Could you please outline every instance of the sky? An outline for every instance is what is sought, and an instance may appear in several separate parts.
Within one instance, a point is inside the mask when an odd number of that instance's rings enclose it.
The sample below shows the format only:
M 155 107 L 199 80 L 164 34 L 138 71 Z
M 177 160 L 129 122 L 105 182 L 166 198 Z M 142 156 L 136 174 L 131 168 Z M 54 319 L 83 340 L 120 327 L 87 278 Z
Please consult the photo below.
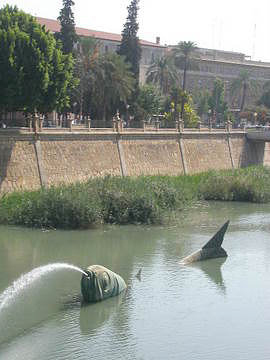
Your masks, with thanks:
M 176 44 L 181 41 L 193 41 L 200 47 L 240 52 L 250 56 L 252 60 L 270 61 L 270 23 L 269 19 L 270 13 L 270 0 L 264 0 L 251 1 L 245 0 L 190 0 L 185 2 L 180 0 L 140 0 L 138 17 L 139 27 L 138 35 L 142 39 L 154 42 L 158 35 L 161 39 L 161 44 Z M 127 14 L 127 7 L 132 0 L 74 0 L 75 4 L 73 8 L 76 26 L 107 32 L 121 33 Z M 17 5 L 17 7 L 33 15 L 47 18 L 56 19 L 62 6 L 62 0 L 2 0 L 1 4 Z

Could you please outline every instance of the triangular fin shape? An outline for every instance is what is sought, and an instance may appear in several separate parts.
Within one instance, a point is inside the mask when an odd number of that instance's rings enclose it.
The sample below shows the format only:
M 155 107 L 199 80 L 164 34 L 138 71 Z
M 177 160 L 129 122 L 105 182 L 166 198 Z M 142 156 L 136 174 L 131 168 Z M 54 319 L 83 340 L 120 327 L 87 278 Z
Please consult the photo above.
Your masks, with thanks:
M 212 248 L 216 248 L 221 247 L 225 233 L 227 229 L 229 224 L 229 219 L 218 231 L 202 248 L 203 249 Z

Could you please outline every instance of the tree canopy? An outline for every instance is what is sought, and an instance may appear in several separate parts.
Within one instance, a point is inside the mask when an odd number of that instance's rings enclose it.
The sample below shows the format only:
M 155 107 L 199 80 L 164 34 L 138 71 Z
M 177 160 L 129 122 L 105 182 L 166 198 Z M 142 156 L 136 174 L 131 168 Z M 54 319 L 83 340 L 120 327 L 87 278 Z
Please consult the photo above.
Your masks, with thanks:
M 134 88 L 135 79 L 130 69 L 130 64 L 126 63 L 123 57 L 115 53 L 110 53 L 102 54 L 100 51 L 100 44 L 95 38 L 82 38 L 80 41 L 80 49 L 76 55 L 76 61 L 75 72 L 80 81 L 74 92 L 74 99 L 80 106 L 80 113 L 90 115 L 105 120 L 115 114 L 117 109 L 125 107 L 129 99 Z
M 61 25 L 61 28 L 60 33 L 58 33 L 56 37 L 61 40 L 64 54 L 68 54 L 72 53 L 74 49 L 74 45 L 78 40 L 78 38 L 75 29 L 75 24 L 74 15 L 72 11 L 72 7 L 75 3 L 71 0 L 63 0 L 63 7 L 60 11 L 60 15 L 59 15 L 58 19 Z
M 263 105 L 269 109 L 270 107 L 270 81 L 266 81 L 264 85 L 263 86 L 263 91 L 261 96 L 258 101 L 258 105 Z
M 193 101 L 191 95 L 184 91 L 179 87 L 173 87 L 167 100 L 167 104 L 170 106 L 165 105 L 167 111 L 166 115 L 166 119 L 173 122 L 179 118 L 180 113 L 181 117 L 184 122 L 184 126 L 189 128 L 196 127 L 199 120 L 199 117 L 194 109 Z M 181 114 L 182 107 L 183 107 L 183 114 Z
M 225 92 L 224 81 L 218 78 L 216 78 L 214 82 L 214 86 L 211 94 L 208 100 L 209 108 L 211 109 L 212 115 L 218 115 L 218 114 L 224 117 L 224 116 L 228 110 L 228 105 L 226 101 L 225 100 Z
M 175 63 L 178 68 L 183 70 L 183 77 L 182 88 L 184 92 L 186 89 L 186 75 L 187 71 L 196 68 L 196 63 L 195 65 L 194 59 L 198 58 L 198 54 L 195 54 L 195 50 L 197 49 L 197 45 L 193 42 L 189 41 L 182 41 L 172 50 L 173 56 L 175 60 Z
M 166 55 L 160 58 L 156 58 L 152 63 L 148 69 L 146 75 L 146 82 L 151 84 L 157 85 L 162 94 L 168 95 L 173 86 L 177 85 L 179 81 L 179 77 L 176 69 L 174 64 L 173 57 Z
M 195 51 L 197 48 L 197 44 L 191 41 L 185 42 L 187 41 L 181 41 L 173 50 L 173 55 L 175 59 L 175 62 L 176 66 L 183 70 L 183 76 L 182 89 L 185 93 L 186 89 L 186 85 L 187 71 L 195 67 L 194 61 L 194 57 L 198 57 L 199 56 L 195 56 Z M 184 102 L 182 102 L 181 109 L 181 117 L 183 117 L 184 111 Z
M 125 60 L 131 64 L 131 68 L 130 69 L 134 75 L 138 84 L 139 80 L 139 70 L 141 55 L 141 48 L 137 34 L 138 33 L 139 25 L 137 21 L 137 17 L 139 8 L 138 6 L 139 0 L 132 0 L 130 4 L 127 9 L 128 9 L 128 15 L 122 33 L 122 38 L 119 51 L 119 55 L 125 56 Z
M 162 98 L 160 94 L 156 88 L 151 84 L 146 84 L 140 88 L 140 90 L 138 98 L 138 105 L 141 109 L 142 115 L 144 119 L 148 118 L 152 115 L 157 115 L 161 112 L 160 111 L 163 104 Z
M 7 5 L 0 10 L 0 110 L 4 111 L 45 112 L 51 111 L 56 108 L 60 108 L 68 104 L 67 88 L 72 81 L 72 76 L 73 60 L 71 56 L 64 55 L 58 46 L 54 36 L 45 30 L 45 28 L 38 24 L 35 18 L 15 8 Z
M 238 76 L 233 82 L 231 86 L 231 91 L 233 95 L 238 95 L 240 99 L 240 111 L 243 111 L 246 101 L 248 95 L 253 96 L 257 94 L 258 88 L 258 84 L 255 80 L 251 78 L 251 74 L 246 70 L 241 70 Z

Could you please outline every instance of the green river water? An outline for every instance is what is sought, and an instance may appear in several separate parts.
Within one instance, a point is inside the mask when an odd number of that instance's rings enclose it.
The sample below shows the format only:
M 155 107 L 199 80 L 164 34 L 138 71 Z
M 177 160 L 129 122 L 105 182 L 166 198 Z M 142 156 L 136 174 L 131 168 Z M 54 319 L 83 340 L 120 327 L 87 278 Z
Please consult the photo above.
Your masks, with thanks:
M 270 205 L 213 202 L 200 204 L 181 215 L 177 224 L 169 226 L 111 226 L 85 231 L 47 231 L 5 226 L 0 227 L 0 360 L 27 360 L 128 359 L 247 360 L 268 360 L 270 355 L 270 215 Z M 80 285 L 81 273 L 72 268 L 50 265 L 56 263 L 67 263 L 83 269 L 92 264 L 101 264 L 120 274 L 128 284 L 128 289 L 121 295 L 93 305 L 83 306 L 80 301 Z M 206 243 L 210 238 L 227 219 L 231 220 L 223 245 L 229 255 L 227 259 L 214 259 L 188 266 L 181 265 L 180 260 Z M 141 268 L 141 280 L 135 276 Z

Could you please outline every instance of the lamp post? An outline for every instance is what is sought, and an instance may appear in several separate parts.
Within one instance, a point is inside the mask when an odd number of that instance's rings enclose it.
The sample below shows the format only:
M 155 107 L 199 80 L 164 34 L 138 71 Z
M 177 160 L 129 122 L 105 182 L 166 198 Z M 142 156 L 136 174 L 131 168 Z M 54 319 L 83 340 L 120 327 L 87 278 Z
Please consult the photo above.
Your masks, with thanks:
M 73 112 L 75 118 L 75 109 L 77 105 L 77 102 L 74 102 L 73 105 Z
M 172 115 L 171 116 L 173 122 L 175 119 L 175 108 L 173 107 L 171 109 L 171 113 Z
M 254 112 L 254 125 L 257 125 L 257 114 L 258 116 L 257 112 Z
M 209 131 L 213 130 L 212 129 L 212 119 L 211 114 L 212 112 L 210 108 L 208 111 L 208 119 Z
M 126 125 L 128 128 L 130 124 L 129 111 L 130 105 L 128 104 L 126 104 Z

